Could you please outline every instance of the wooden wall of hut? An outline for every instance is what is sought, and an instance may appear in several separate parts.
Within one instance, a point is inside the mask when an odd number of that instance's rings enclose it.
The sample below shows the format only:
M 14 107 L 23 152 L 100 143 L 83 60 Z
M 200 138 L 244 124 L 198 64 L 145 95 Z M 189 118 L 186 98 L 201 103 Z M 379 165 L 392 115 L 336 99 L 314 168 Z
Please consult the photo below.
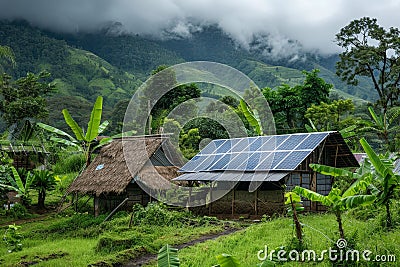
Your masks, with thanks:
M 120 194 L 104 194 L 100 195 L 99 200 L 99 213 L 109 212 L 116 208 L 126 197 L 128 200 L 120 210 L 131 211 L 133 206 L 136 204 L 140 204 L 144 206 L 148 204 L 152 200 L 150 196 L 144 191 L 135 183 L 130 183 L 127 187 L 124 193 Z
M 235 188 L 231 190 L 221 198 L 205 206 L 195 207 L 191 208 L 192 212 L 199 215 L 215 216 L 221 218 L 230 218 L 237 219 L 241 217 L 246 218 L 254 219 L 262 217 L 265 213 L 266 215 L 281 214 L 284 212 L 284 194 L 283 189 L 280 184 L 266 182 L 261 185 L 255 192 L 248 192 L 249 182 L 243 182 L 238 184 Z M 213 191 L 214 195 L 218 192 Z

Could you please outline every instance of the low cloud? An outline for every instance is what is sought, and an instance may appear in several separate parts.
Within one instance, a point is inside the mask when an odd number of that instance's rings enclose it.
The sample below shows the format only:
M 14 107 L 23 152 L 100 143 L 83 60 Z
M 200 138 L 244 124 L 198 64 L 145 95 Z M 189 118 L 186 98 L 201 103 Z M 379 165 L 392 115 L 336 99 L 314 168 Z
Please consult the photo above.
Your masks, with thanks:
M 24 19 L 37 26 L 57 31 L 70 32 L 95 31 L 108 22 L 119 22 L 123 25 L 118 30 L 132 33 L 160 35 L 166 32 L 182 38 L 190 37 L 193 32 L 201 30 L 200 25 L 216 24 L 239 43 L 245 47 L 257 39 L 260 44 L 265 41 L 264 45 L 272 46 L 264 52 L 276 56 L 301 48 L 307 50 L 318 50 L 324 53 L 338 52 L 338 48 L 334 42 L 335 34 L 352 20 L 365 16 L 376 17 L 381 25 L 388 27 L 400 27 L 400 17 L 397 13 L 400 9 L 400 1 L 390 0 L 375 1 L 369 0 L 356 0 L 352 1 L 340 0 L 333 1 L 323 0 L 311 0 L 307 1 L 295 0 L 288 1 L 274 0 L 252 0 L 248 1 L 236 0 L 204 0 L 200 1 L 192 0 L 148 0 L 144 1 L 134 0 L 70 0 L 66 1 L 56 0 L 0 0 L 0 19 Z

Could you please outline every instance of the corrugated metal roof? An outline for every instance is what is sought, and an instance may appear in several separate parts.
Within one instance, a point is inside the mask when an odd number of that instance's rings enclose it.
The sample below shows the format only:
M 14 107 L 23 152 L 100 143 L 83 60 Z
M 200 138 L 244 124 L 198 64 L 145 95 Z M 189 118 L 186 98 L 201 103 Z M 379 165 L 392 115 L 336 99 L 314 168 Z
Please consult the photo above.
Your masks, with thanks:
M 265 182 L 263 181 L 275 182 L 279 181 L 289 174 L 288 172 L 246 172 L 228 171 L 223 172 L 208 172 L 188 173 L 180 176 L 174 179 L 174 181 L 225 181 L 229 182 L 236 181 L 247 182 L 254 181 L 258 181 Z

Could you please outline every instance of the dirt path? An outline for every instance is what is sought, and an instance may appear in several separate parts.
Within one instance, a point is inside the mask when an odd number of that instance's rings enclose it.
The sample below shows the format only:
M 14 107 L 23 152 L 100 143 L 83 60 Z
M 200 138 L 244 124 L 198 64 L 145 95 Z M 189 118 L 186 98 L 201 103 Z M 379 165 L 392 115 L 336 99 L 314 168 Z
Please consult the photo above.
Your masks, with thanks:
M 25 223 L 40 221 L 42 221 L 46 219 L 51 216 L 57 214 L 54 212 L 50 212 L 48 213 L 39 215 L 39 216 L 31 218 L 25 219 L 15 219 L 17 220 L 1 223 L 0 222 L 0 227 L 9 226 L 7 225 L 14 224 L 19 225 Z
M 227 228 L 227 229 L 221 232 L 202 236 L 194 240 L 174 246 L 175 248 L 180 249 L 195 245 L 206 241 L 215 239 L 221 236 L 223 236 L 231 234 L 239 230 L 241 230 L 244 228 Z M 149 263 L 150 261 L 158 259 L 157 258 L 157 254 L 155 254 L 147 253 L 121 266 L 126 267 L 140 267 L 144 265 Z

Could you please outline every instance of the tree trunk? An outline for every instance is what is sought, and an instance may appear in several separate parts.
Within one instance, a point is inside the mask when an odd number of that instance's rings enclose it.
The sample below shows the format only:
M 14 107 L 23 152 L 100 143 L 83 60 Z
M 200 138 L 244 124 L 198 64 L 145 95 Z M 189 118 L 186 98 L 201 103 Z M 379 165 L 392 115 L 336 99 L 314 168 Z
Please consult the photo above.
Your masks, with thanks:
M 338 212 L 335 212 L 337 223 L 338 221 L 338 226 L 340 237 L 341 239 L 345 239 L 345 238 L 342 222 L 341 216 L 341 212 L 340 211 L 336 211 Z
M 90 165 L 91 161 L 91 156 L 90 143 L 87 150 L 86 161 L 86 166 L 85 166 L 86 168 Z
M 386 226 L 389 230 L 392 226 L 392 221 L 390 209 L 390 203 L 388 200 L 388 203 L 387 201 L 385 205 L 386 209 Z
M 302 228 L 300 222 L 299 222 L 296 209 L 295 204 L 292 199 L 292 195 L 290 195 L 290 199 L 292 208 L 293 216 L 293 220 L 295 225 L 296 231 L 296 235 L 298 240 L 302 245 L 303 239 Z
M 45 207 L 45 198 L 46 194 L 45 190 L 40 190 L 38 193 L 38 208 L 40 209 L 44 209 Z

